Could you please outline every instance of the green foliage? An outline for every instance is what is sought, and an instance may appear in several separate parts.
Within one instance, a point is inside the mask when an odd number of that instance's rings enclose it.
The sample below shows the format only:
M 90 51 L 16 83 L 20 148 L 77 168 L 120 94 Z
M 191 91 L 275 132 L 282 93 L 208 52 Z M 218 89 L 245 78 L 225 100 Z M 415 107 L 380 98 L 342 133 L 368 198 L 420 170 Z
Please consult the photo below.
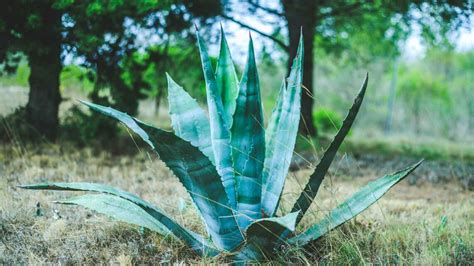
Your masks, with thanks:
M 220 2 L 215 0 L 187 1 L 123 1 L 119 0 L 106 2 L 91 0 L 71 3 L 63 9 L 73 24 L 68 30 L 68 37 L 75 41 L 70 45 L 75 48 L 76 54 L 84 58 L 84 65 L 92 69 L 96 75 L 94 88 L 89 97 L 96 103 L 110 105 L 133 115 L 137 113 L 139 100 L 143 99 L 149 96 L 156 96 L 159 101 L 166 83 L 163 75 L 159 76 L 156 72 L 162 73 L 165 69 L 170 72 L 172 67 L 181 61 L 173 62 L 181 49 L 176 49 L 177 44 L 173 41 L 173 34 L 186 36 L 194 23 L 202 24 L 219 13 L 221 8 Z M 146 40 L 152 36 L 159 37 L 159 41 Z M 107 96 L 101 96 L 103 91 L 108 91 Z M 185 73 L 186 69 L 181 70 Z
M 419 106 L 415 105 L 424 97 L 429 97 L 440 100 L 445 103 L 449 103 L 450 100 L 449 95 L 448 87 L 441 79 L 428 74 L 416 69 L 408 71 L 402 71 L 398 88 L 398 94 L 407 102 L 412 105 L 415 112 Z
M 94 74 L 91 70 L 74 64 L 70 64 L 63 67 L 60 76 L 61 89 L 74 89 L 89 92 L 93 89 Z M 4 86 L 13 86 L 28 87 L 28 80 L 31 71 L 27 59 L 24 55 L 20 55 L 20 58 L 18 62 L 8 70 L 7 62 L 3 62 L 3 70 L 0 65 L 0 83 Z
M 324 51 L 337 54 L 347 54 L 352 61 L 368 62 L 371 58 L 381 56 L 391 58 L 395 57 L 401 52 L 399 42 L 408 38 L 413 29 L 412 25 L 417 24 L 422 30 L 422 36 L 428 45 L 433 46 L 451 47 L 448 32 L 468 24 L 469 18 L 472 14 L 472 7 L 467 1 L 447 1 L 442 4 L 435 3 L 431 1 L 363 1 L 333 1 L 319 2 L 315 11 L 317 18 L 315 28 L 315 47 Z
M 113 108 L 84 102 L 90 109 L 119 121 L 143 140 L 160 158 L 186 188 L 203 219 L 210 240 L 180 226 L 161 210 L 131 194 L 104 185 L 85 183 L 52 183 L 21 186 L 28 189 L 69 190 L 92 191 L 106 194 L 90 194 L 58 202 L 60 203 L 81 205 L 126 222 L 143 226 L 159 233 L 169 233 L 185 242 L 199 255 L 212 256 L 222 253 L 228 255 L 231 251 L 232 261 L 261 261 L 270 258 L 282 245 L 291 244 L 304 245 L 319 238 L 334 228 L 351 219 L 378 200 L 382 195 L 416 168 L 420 163 L 414 165 L 394 174 L 385 176 L 367 185 L 315 225 L 295 237 L 291 234 L 311 204 L 325 175 L 339 147 L 352 126 L 363 100 L 367 85 L 367 78 L 334 140 L 326 151 L 290 213 L 279 217 L 275 215 L 281 196 L 295 142 L 299 122 L 303 51 L 302 37 L 289 77 L 283 81 L 278 101 L 265 134 L 255 59 L 251 40 L 249 44 L 248 60 L 242 78 L 238 82 L 225 38 L 222 33 L 221 50 L 217 70 L 214 71 L 203 41 L 197 32 L 197 37 L 206 84 L 209 115 L 209 119 L 192 98 L 182 88 L 169 78 L 169 97 L 177 97 L 170 100 L 170 113 L 173 120 L 174 133 L 151 126 Z
M 414 127 L 416 131 L 420 131 L 421 119 L 428 106 L 425 101 L 426 97 L 431 100 L 429 104 L 436 106 L 437 111 L 440 117 L 443 117 L 448 110 L 451 104 L 451 98 L 448 85 L 438 76 L 431 75 L 419 69 L 411 69 L 409 70 L 401 69 L 400 80 L 397 90 L 398 95 L 403 99 L 403 103 L 406 107 L 407 110 L 411 112 L 413 119 Z
M 93 82 L 95 78 L 94 73 L 90 70 L 83 67 L 72 64 L 64 66 L 62 70 L 60 76 L 60 83 L 62 89 L 75 89 L 81 91 L 87 92 L 88 93 L 92 91 L 94 86 Z
M 144 52 L 138 51 L 134 53 L 129 57 L 126 57 L 124 67 L 122 71 L 122 78 L 129 87 L 132 87 L 132 79 L 140 86 L 139 88 L 149 97 L 154 97 L 158 102 L 165 95 L 167 83 L 166 78 L 161 74 L 167 72 L 175 78 L 180 80 L 183 86 L 190 88 L 190 92 L 200 101 L 205 101 L 205 91 L 198 52 L 195 49 L 189 48 L 187 43 L 177 43 L 173 44 L 155 45 L 148 47 Z
M 320 133 L 332 133 L 337 132 L 337 131 L 342 125 L 342 118 L 335 112 L 327 108 L 321 107 L 314 112 L 313 113 L 313 118 L 314 122 Z
M 401 57 L 398 64 L 393 59 L 381 58 L 372 58 L 368 64 L 350 60 L 345 56 L 338 57 L 334 55 L 320 52 L 316 56 L 316 88 L 314 92 L 315 102 L 315 112 L 321 108 L 328 109 L 343 117 L 345 107 L 350 105 L 351 96 L 354 92 L 352 84 L 358 80 L 358 76 L 362 75 L 364 69 L 369 69 L 371 73 L 371 84 L 378 84 L 377 90 L 367 95 L 367 100 L 361 111 L 365 115 L 361 115 L 351 131 L 352 135 L 360 139 L 366 138 L 368 134 L 383 139 L 389 134 L 394 137 L 425 139 L 441 139 L 468 144 L 473 141 L 474 133 L 474 94 L 472 88 L 472 79 L 474 56 L 474 52 L 463 52 L 452 50 L 437 49 L 428 49 L 424 57 L 408 59 Z M 410 91 L 412 87 L 411 82 L 419 82 L 423 79 L 430 87 L 423 87 L 415 93 Z M 393 111 L 391 131 L 386 132 L 389 109 Z M 419 117 L 414 115 L 415 104 L 419 104 Z M 393 105 L 389 106 L 392 99 Z M 434 92 L 430 86 L 435 88 Z
M 3 63 L 3 68 L 0 72 L 1 73 L 0 77 L 1 79 L 0 84 L 3 86 L 15 86 L 28 87 L 28 78 L 30 74 L 30 69 L 28 66 L 27 60 L 22 56 L 18 62 L 13 63 L 12 62 L 13 66 L 6 62 Z

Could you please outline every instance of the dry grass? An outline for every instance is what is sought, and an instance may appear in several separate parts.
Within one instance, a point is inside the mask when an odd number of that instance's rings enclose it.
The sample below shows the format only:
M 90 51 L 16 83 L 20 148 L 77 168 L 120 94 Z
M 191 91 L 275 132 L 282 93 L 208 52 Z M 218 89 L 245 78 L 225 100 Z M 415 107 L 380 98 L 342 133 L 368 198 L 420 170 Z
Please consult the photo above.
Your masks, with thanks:
M 109 263 L 125 265 L 140 263 L 196 263 L 223 262 L 222 258 L 204 260 L 195 256 L 179 241 L 118 222 L 79 207 L 56 205 L 51 201 L 71 196 L 75 193 L 26 191 L 17 189 L 15 185 L 46 181 L 84 181 L 105 183 L 133 192 L 168 211 L 181 223 L 194 230 L 204 234 L 203 227 L 184 189 L 166 168 L 155 158 L 143 150 L 136 156 L 112 156 L 106 153 L 95 154 L 89 149 L 78 150 L 54 145 L 44 145 L 34 148 L 0 147 L 0 264 L 42 264 L 51 263 L 104 264 Z M 474 193 L 464 190 L 457 184 L 438 184 L 420 183 L 412 187 L 405 181 L 398 185 L 380 201 L 362 214 L 354 221 L 333 232 L 327 237 L 315 242 L 308 249 L 294 248 L 282 250 L 281 257 L 275 259 L 276 263 L 288 262 L 309 263 L 316 262 L 342 264 L 421 264 L 425 265 L 462 263 L 468 264 L 474 261 Z M 332 207 L 370 180 L 375 178 L 373 169 L 358 169 L 362 176 L 351 178 L 334 173 L 333 177 L 327 179 L 310 215 L 304 219 L 300 230 L 317 220 Z M 290 176 L 286 187 L 282 209 L 288 209 L 309 171 L 301 171 Z M 42 216 L 36 216 L 38 201 L 41 207 Z M 59 211 L 61 218 L 55 217 L 54 211 Z M 446 217 L 447 223 L 441 221 Z

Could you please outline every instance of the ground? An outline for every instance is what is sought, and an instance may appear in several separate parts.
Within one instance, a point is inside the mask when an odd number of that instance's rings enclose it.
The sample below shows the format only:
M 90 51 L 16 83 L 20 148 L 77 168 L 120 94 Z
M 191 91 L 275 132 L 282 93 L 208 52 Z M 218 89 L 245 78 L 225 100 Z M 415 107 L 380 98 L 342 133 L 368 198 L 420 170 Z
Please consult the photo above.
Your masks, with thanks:
M 30 191 L 19 190 L 16 185 L 47 181 L 82 181 L 106 183 L 133 192 L 168 211 L 181 223 L 197 232 L 204 233 L 203 227 L 184 189 L 173 175 L 153 156 L 143 149 L 134 155 L 117 155 L 85 149 L 46 144 L 38 147 L 32 147 L 4 145 L 0 150 L 0 264 L 14 264 L 75 263 L 82 264 L 111 263 L 118 264 L 171 262 L 176 263 L 224 262 L 224 258 L 202 259 L 197 257 L 179 241 L 115 221 L 80 207 L 54 204 L 54 200 L 66 198 L 77 193 Z M 335 230 L 326 237 L 315 242 L 308 248 L 284 248 L 274 262 L 313 262 L 345 264 L 420 264 L 425 265 L 448 264 L 470 264 L 474 259 L 474 192 L 468 190 L 455 179 L 434 184 L 422 178 L 415 182 L 403 181 L 394 187 L 384 198 L 346 225 Z M 390 165 L 377 162 L 373 166 L 342 155 L 335 163 L 330 176 L 325 180 L 322 191 L 298 231 L 315 222 L 331 208 L 369 181 L 380 175 L 381 170 L 389 172 L 397 170 Z M 288 209 L 310 173 L 309 169 L 291 172 L 288 178 L 280 210 L 281 214 Z

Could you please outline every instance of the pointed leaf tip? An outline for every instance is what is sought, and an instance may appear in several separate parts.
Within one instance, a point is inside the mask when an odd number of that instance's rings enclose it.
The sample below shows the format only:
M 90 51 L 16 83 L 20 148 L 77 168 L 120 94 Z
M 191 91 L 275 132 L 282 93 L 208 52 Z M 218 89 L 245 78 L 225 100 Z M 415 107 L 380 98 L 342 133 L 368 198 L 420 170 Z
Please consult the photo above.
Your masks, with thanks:
M 298 126 L 300 120 L 301 98 L 301 87 L 303 72 L 303 42 L 300 42 L 296 56 L 294 58 L 290 73 L 286 81 L 282 85 L 284 93 L 280 95 L 277 103 L 277 107 L 272 114 L 267 130 L 266 147 L 266 153 L 264 163 L 262 199 L 262 208 L 267 216 L 273 216 L 278 207 L 281 195 L 284 185 L 296 141 Z M 286 83 L 286 90 L 284 89 Z
M 246 63 L 248 63 L 255 60 L 254 57 L 255 59 L 254 47 L 252 38 L 250 36 L 248 46 L 248 60 L 247 58 L 248 62 Z
M 301 26 L 300 30 L 299 45 L 299 46 L 303 46 L 304 40 L 303 32 L 303 28 Z
M 209 112 L 210 132 L 212 147 L 215 157 L 216 167 L 222 179 L 232 208 L 236 208 L 235 180 L 232 165 L 230 138 L 230 128 L 232 124 L 232 116 L 235 110 L 235 100 L 238 94 L 238 81 L 232 61 L 225 40 L 221 41 L 221 46 L 215 74 L 211 62 L 204 42 L 197 33 L 198 43 L 203 71 L 206 84 L 207 103 Z
M 226 35 L 223 28 L 222 29 L 222 24 L 220 30 L 221 45 L 220 49 L 224 48 L 228 51 L 230 50 L 228 46 L 227 40 L 226 39 Z M 221 54 L 221 51 L 220 52 Z
M 168 87 L 168 90 L 173 89 L 175 85 L 176 86 L 179 86 L 167 72 L 165 73 L 166 75 Z
M 261 210 L 261 177 L 265 152 L 265 132 L 263 126 L 263 112 L 261 106 L 261 99 L 258 73 L 251 41 L 249 41 L 247 60 L 246 65 L 239 86 L 239 94 L 236 100 L 236 108 L 233 117 L 233 123 L 231 129 L 231 140 L 233 164 L 236 178 L 236 182 L 238 205 L 238 214 L 244 214 L 237 217 L 240 228 L 246 228 L 248 224 L 254 220 L 262 217 Z
M 220 25 L 220 32 L 221 36 L 225 34 L 224 33 L 223 27 L 221 22 Z
M 349 198 L 334 209 L 324 218 L 318 223 L 312 226 L 304 232 L 292 238 L 288 239 L 288 243 L 293 244 L 304 245 L 319 238 L 335 228 L 353 218 L 369 207 L 382 197 L 385 193 L 411 173 L 424 161 L 422 160 L 417 163 L 404 169 L 391 174 L 389 174 L 370 182 Z
M 293 206 L 292 211 L 301 210 L 301 214 L 298 219 L 297 224 L 300 221 L 309 208 L 317 193 L 321 184 L 327 173 L 331 164 L 335 157 L 340 146 L 347 135 L 359 111 L 364 98 L 368 82 L 368 78 L 367 75 L 359 92 L 355 98 L 353 103 L 341 127 L 331 143 L 324 153 L 320 161 L 311 175 L 303 191 Z

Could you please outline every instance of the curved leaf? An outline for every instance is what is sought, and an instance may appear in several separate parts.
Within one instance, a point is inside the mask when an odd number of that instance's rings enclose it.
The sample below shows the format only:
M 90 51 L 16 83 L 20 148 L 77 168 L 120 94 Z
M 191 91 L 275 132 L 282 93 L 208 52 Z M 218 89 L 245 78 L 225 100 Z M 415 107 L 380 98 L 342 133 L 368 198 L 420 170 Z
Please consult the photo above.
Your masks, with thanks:
M 145 211 L 137 205 L 120 197 L 106 194 L 87 194 L 63 200 L 55 201 L 55 203 L 68 204 L 80 205 L 90 209 L 109 216 L 120 221 L 144 227 L 161 234 L 168 234 L 169 230 L 163 228 L 163 225 L 160 223 Z
M 237 190 L 237 205 L 238 209 L 237 220 L 240 228 L 246 228 L 252 221 L 261 217 L 261 198 L 262 186 L 261 180 L 263 165 L 265 154 L 265 138 L 263 124 L 263 115 L 260 94 L 259 82 L 254 53 L 252 39 L 250 38 L 249 45 L 248 60 L 240 85 L 240 89 L 236 109 L 234 115 L 231 133 L 232 152 Z
M 273 217 L 278 207 L 279 201 L 291 160 L 296 140 L 300 118 L 301 94 L 302 72 L 302 63 L 304 51 L 303 44 L 303 40 L 301 35 L 297 54 L 293 62 L 287 86 L 281 101 L 277 103 L 277 107 L 272 115 L 271 122 L 269 126 L 269 138 L 267 143 L 263 174 L 262 209 L 266 216 Z
M 278 133 L 277 128 L 281 115 L 283 106 L 283 102 L 284 96 L 286 92 L 286 84 L 285 77 L 282 81 L 279 92 L 277 101 L 275 107 L 273 108 L 271 117 L 266 130 L 266 148 L 267 146 L 266 153 L 266 158 L 271 156 L 270 151 L 272 152 L 274 151 L 267 148 L 269 147 L 273 147 L 276 139 L 275 135 Z
M 168 84 L 168 94 L 169 112 L 171 119 L 173 128 L 176 135 L 189 142 L 200 149 L 202 153 L 208 157 L 214 165 L 214 156 L 211 143 L 209 119 L 207 117 L 205 113 L 195 100 L 166 73 Z
M 319 163 L 316 167 L 307 184 L 292 208 L 292 212 L 301 211 L 297 221 L 298 224 L 299 222 L 309 208 L 316 195 L 321 184 L 337 152 L 345 137 L 348 133 L 359 111 L 366 91 L 368 80 L 368 74 L 367 74 L 363 84 L 348 113 L 341 127 L 328 148 L 325 152 Z
M 294 231 L 295 229 L 298 212 L 293 213 L 280 217 L 275 217 L 259 219 L 249 225 L 246 230 L 246 236 L 247 244 L 239 253 L 236 257 L 236 259 L 245 260 L 254 260 L 258 261 L 269 257 L 274 253 L 274 249 L 281 243 L 285 241 L 285 240 L 281 238 L 281 234 L 285 231 Z
M 232 163 L 230 129 L 231 122 L 226 119 L 226 110 L 223 104 L 220 93 L 208 54 L 204 43 L 197 30 L 196 32 L 198 43 L 206 85 L 207 101 L 211 130 L 211 140 L 214 153 L 217 171 L 220 175 L 231 206 L 233 210 L 236 210 L 236 201 L 235 180 L 234 171 Z
M 167 165 L 178 178 L 190 195 L 204 219 L 207 229 L 214 243 L 220 248 L 227 250 L 232 250 L 242 242 L 243 238 L 239 230 L 231 209 L 227 207 L 228 199 L 221 182 L 221 179 L 215 168 L 206 156 L 190 143 L 178 137 L 172 133 L 150 126 L 138 120 L 131 117 L 125 113 L 118 111 L 112 108 L 84 102 L 91 109 L 118 120 L 123 123 L 130 129 L 143 139 L 159 155 L 161 160 Z
M 331 230 L 351 219 L 369 207 L 379 199 L 392 187 L 399 182 L 418 167 L 423 162 L 421 161 L 416 164 L 405 169 L 383 177 L 369 183 L 343 203 L 330 212 L 330 214 L 323 219 L 317 224 L 311 227 L 304 232 L 288 240 L 289 243 L 294 244 L 304 245 L 319 238 Z
M 191 247 L 197 254 L 208 256 L 216 256 L 220 251 L 211 243 L 202 236 L 183 227 L 175 221 L 164 211 L 133 194 L 107 185 L 92 183 L 80 183 L 74 182 L 70 183 L 58 182 L 52 183 L 43 183 L 18 186 L 25 189 L 44 190 L 79 191 L 87 191 L 105 193 L 127 200 L 140 208 L 155 219 L 156 225 L 161 231 L 139 224 L 140 225 L 163 234 L 169 232 L 183 241 Z M 121 221 L 137 224 L 123 219 Z

